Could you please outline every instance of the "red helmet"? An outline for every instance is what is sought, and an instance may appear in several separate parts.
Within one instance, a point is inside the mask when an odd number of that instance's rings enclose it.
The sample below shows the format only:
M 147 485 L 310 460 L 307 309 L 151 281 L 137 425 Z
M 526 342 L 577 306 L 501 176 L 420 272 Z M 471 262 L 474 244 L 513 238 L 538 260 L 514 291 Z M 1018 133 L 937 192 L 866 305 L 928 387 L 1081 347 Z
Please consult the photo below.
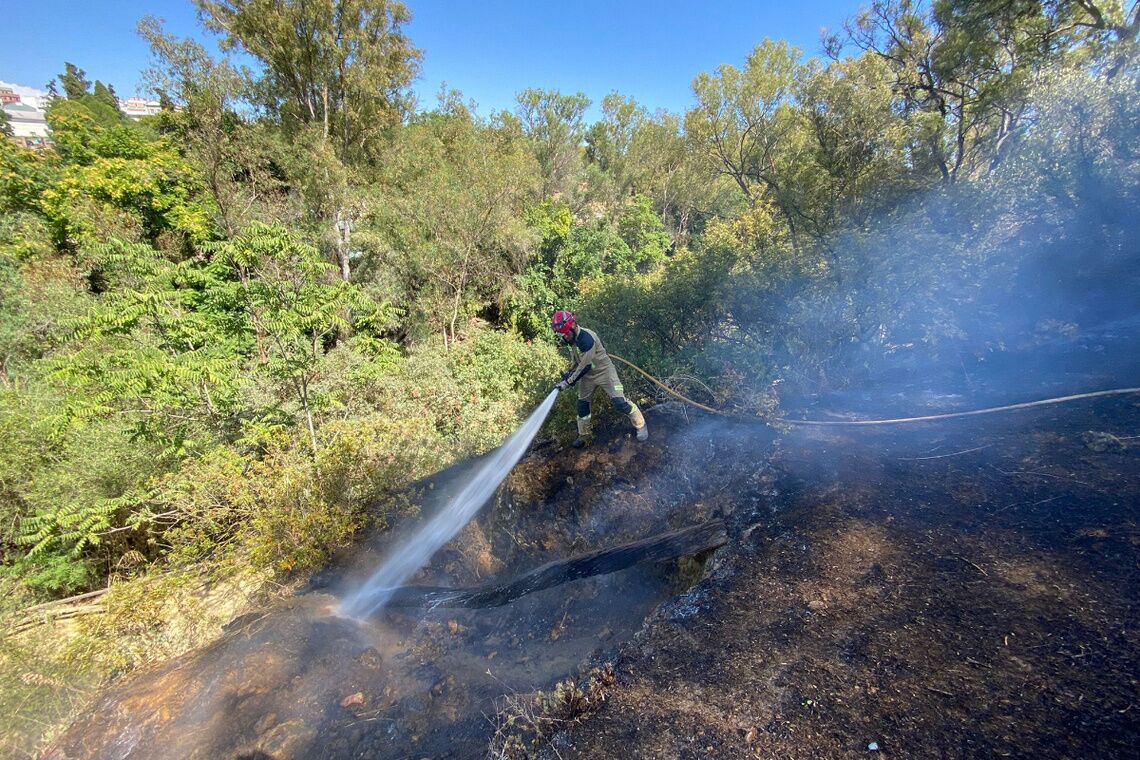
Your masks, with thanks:
M 565 338 L 569 338 L 576 326 L 576 315 L 570 311 L 560 310 L 554 313 L 552 317 L 551 324 L 553 330 Z

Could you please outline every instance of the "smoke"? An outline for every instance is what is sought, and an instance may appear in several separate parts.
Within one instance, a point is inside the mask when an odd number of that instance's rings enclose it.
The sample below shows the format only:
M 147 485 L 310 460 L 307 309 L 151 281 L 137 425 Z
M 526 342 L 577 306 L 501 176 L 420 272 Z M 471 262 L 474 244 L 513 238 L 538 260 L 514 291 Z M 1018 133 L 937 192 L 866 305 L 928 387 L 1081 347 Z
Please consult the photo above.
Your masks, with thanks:
M 749 325 L 749 331 L 774 333 L 771 359 L 785 379 L 784 403 L 801 404 L 814 395 L 842 388 L 887 389 L 894 385 L 919 384 L 963 393 L 987 391 L 993 400 L 1023 400 L 1047 385 L 1074 392 L 1100 389 L 1115 380 L 1136 380 L 1133 351 L 1140 327 L 1140 156 L 1134 150 L 1140 136 L 1140 104 L 1135 73 L 1123 72 L 1112 79 L 1076 69 L 1053 72 L 1037 91 L 1032 110 L 1011 154 L 986 176 L 945 186 L 905 202 L 860 228 L 844 230 L 828 243 L 827 276 L 796 291 L 786 300 L 776 326 Z M 977 388 L 974 375 L 1002 366 L 1004 387 Z

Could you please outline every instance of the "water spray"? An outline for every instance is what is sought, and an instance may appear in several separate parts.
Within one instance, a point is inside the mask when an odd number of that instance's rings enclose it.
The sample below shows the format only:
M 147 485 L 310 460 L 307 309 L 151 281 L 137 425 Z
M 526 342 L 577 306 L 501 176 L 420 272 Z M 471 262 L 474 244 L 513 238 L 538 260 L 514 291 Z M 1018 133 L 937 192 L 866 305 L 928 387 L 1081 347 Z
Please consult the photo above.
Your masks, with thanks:
M 525 452 L 550 412 L 558 394 L 557 390 L 551 392 L 515 433 L 482 463 L 462 490 L 436 515 L 419 528 L 404 544 L 397 548 L 361 586 L 341 601 L 337 613 L 348 617 L 365 618 L 374 614 L 390 600 L 393 593 L 423 566 L 445 544 L 457 535 L 494 493 L 500 484 Z

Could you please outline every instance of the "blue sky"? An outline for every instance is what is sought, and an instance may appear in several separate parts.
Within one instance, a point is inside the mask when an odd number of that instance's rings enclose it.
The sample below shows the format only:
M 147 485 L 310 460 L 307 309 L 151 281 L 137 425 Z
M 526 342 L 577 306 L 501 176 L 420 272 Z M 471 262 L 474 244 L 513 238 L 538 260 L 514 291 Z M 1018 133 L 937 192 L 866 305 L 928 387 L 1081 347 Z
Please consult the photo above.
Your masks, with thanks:
M 421 78 L 414 86 L 423 106 L 432 107 L 442 81 L 477 101 L 481 114 L 512 107 L 515 92 L 529 86 L 585 93 L 596 103 L 614 89 L 648 107 L 682 111 L 691 104 L 690 84 L 694 76 L 724 63 L 740 65 L 753 46 L 766 36 L 791 42 L 809 55 L 818 55 L 820 28 L 838 28 L 864 0 L 731 0 L 581 0 L 556 4 L 533 0 L 406 0 L 415 18 L 405 29 L 415 45 L 425 51 Z M 136 22 L 148 12 L 166 20 L 169 33 L 210 39 L 198 24 L 192 0 L 92 0 L 84 3 L 56 0 L 9 3 L 5 13 L 5 41 L 0 47 L 0 81 L 39 88 L 62 70 L 65 59 L 85 69 L 89 78 L 112 82 L 121 97 L 136 93 L 149 58 L 147 47 L 135 31 Z

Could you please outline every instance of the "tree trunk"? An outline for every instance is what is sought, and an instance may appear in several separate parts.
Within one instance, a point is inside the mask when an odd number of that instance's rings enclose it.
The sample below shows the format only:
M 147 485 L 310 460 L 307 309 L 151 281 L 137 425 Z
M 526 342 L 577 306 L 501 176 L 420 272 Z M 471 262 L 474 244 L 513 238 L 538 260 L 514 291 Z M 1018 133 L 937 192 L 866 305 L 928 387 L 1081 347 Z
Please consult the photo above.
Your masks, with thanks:
M 388 607 L 447 607 L 482 608 L 502 606 L 522 596 L 578 579 L 611 573 L 645 562 L 660 561 L 703 553 L 723 545 L 729 541 L 723 521 L 715 520 L 691 527 L 660 534 L 649 538 L 547 564 L 504 583 L 492 583 L 477 587 L 453 589 L 436 587 L 412 586 L 397 589 L 388 603 Z
M 337 253 L 340 266 L 342 279 L 346 282 L 350 281 L 350 263 L 349 256 L 351 229 L 351 221 L 344 214 L 343 209 L 338 209 L 336 213 L 337 247 Z
M 307 384 L 302 384 L 301 388 L 301 398 L 311 445 L 314 456 L 318 455 L 318 445 L 315 433 L 315 429 L 311 409 L 309 403 L 307 389 Z
M 330 124 L 329 121 L 329 93 L 327 83 L 322 88 L 323 120 L 323 140 L 327 142 L 329 135 Z

